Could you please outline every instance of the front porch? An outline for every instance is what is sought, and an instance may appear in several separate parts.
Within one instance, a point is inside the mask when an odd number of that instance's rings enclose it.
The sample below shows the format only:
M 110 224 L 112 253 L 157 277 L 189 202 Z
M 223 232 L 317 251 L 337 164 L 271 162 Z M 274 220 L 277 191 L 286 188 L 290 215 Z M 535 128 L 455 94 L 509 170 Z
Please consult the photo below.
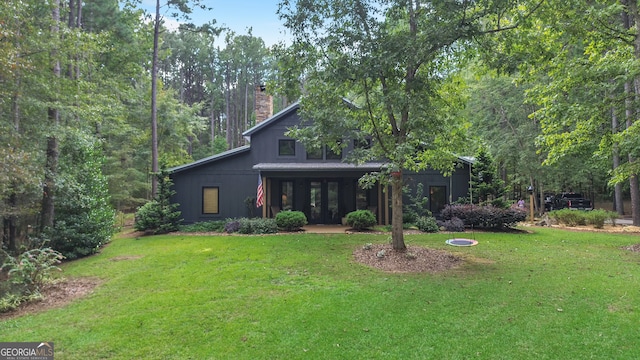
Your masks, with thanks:
M 358 180 L 363 174 L 345 174 L 339 177 L 332 174 L 289 174 L 262 173 L 265 204 L 262 208 L 262 217 L 267 218 L 275 217 L 278 212 L 285 210 L 302 211 L 306 216 L 309 224 L 339 225 L 343 224 L 343 219 L 349 212 L 365 209 L 372 211 L 375 215 L 379 225 L 390 224 L 389 208 L 390 200 L 380 184 L 371 189 L 363 189 L 359 187 Z

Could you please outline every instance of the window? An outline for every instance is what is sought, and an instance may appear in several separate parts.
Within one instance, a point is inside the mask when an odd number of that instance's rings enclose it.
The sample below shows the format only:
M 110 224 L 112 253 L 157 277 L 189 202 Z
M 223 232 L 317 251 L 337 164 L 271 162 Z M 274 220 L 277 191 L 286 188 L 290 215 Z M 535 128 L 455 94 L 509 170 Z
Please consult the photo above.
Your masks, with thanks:
M 310 149 L 307 149 L 307 159 L 320 159 L 320 161 L 323 157 L 322 148 L 312 149 L 314 148 Z
M 341 153 L 342 152 L 337 153 L 332 150 L 329 146 L 325 146 L 326 155 L 326 159 L 329 160 L 339 160 L 342 158 Z
M 202 214 L 219 214 L 219 187 L 203 187 L 202 206 Z
M 354 140 L 354 148 L 359 149 L 367 149 L 371 148 L 371 143 L 372 145 L 371 138 L 366 138 L 364 139 L 358 139 Z
M 279 156 L 291 156 L 295 155 L 295 140 L 284 139 L 280 139 L 282 140 L 279 140 L 279 153 L 278 151 Z
M 293 206 L 293 195 L 294 185 L 293 181 L 281 181 L 281 202 L 280 206 L 282 210 L 292 210 Z

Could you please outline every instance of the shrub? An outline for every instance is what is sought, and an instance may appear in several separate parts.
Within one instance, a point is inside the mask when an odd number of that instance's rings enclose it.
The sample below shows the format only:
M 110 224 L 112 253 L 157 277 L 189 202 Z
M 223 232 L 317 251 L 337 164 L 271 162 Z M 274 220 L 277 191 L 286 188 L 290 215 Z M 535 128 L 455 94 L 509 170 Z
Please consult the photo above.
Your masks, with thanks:
M 611 212 L 612 213 L 619 215 L 615 212 L 600 209 L 594 210 L 584 213 L 585 219 L 587 224 L 594 226 L 594 228 L 600 229 L 604 227 L 605 221 L 612 218 Z
M 181 213 L 177 209 L 179 205 L 171 202 L 170 197 L 176 192 L 171 190 L 172 183 L 166 170 L 162 170 L 156 176 L 158 183 L 158 191 L 156 197 L 151 201 L 139 208 L 135 215 L 135 221 L 134 226 L 135 230 L 149 232 L 153 234 L 163 234 L 179 230 L 179 227 L 182 220 L 180 217 Z
M 444 221 L 438 224 L 441 226 L 446 230 L 444 231 L 453 232 L 464 232 L 465 230 L 465 226 L 464 222 L 460 219 L 456 217 L 452 218 Z
M 276 215 L 275 220 L 278 228 L 282 229 L 285 231 L 297 231 L 302 227 L 307 224 L 307 219 L 304 213 L 300 211 L 281 211 Z
M 224 231 L 228 233 L 234 233 L 239 231 L 240 227 L 240 222 L 237 220 L 228 220 L 225 225 L 224 227 Z
M 434 233 L 439 231 L 439 227 L 437 221 L 434 217 L 428 216 L 418 217 L 416 224 L 419 230 L 423 232 Z
M 570 227 L 581 225 L 586 225 L 586 213 L 585 211 L 565 209 L 556 210 L 549 212 L 549 217 L 550 217 L 560 223 Z
M 373 226 L 377 223 L 375 215 L 371 211 L 367 210 L 357 210 L 347 214 L 346 219 L 346 224 L 351 227 L 357 230 L 361 230 L 369 228 Z
M 187 232 L 221 232 L 225 231 L 225 226 L 226 222 L 221 220 L 213 221 L 200 222 L 192 224 L 186 225 L 180 225 L 180 231 Z
M 274 219 L 252 218 L 240 218 L 239 221 L 239 227 L 238 232 L 242 234 L 266 234 L 277 233 L 278 227 Z
M 48 246 L 63 254 L 67 259 L 73 259 L 89 255 L 97 252 L 99 248 L 109 242 L 114 231 L 115 212 L 109 203 L 110 199 L 107 179 L 102 170 L 105 160 L 100 143 L 91 138 L 77 132 L 71 132 L 66 134 L 61 144 L 58 181 L 56 181 L 55 212 L 55 222 L 52 227 L 46 228 L 44 236 L 51 240 Z
M 491 206 L 480 206 L 468 204 L 466 205 L 448 205 L 443 209 L 442 214 L 444 220 L 449 220 L 455 218 L 462 220 L 465 226 L 480 228 L 497 228 L 514 227 L 517 223 L 526 220 L 526 212 L 518 209 L 504 209 Z
M 36 291 L 51 280 L 51 271 L 56 270 L 61 271 L 56 265 L 59 264 L 64 257 L 61 253 L 50 248 L 37 248 L 25 252 L 16 257 L 6 254 L 4 263 L 0 269 L 7 272 L 9 277 L 9 281 L 15 284 L 22 284 L 26 285 L 28 291 Z

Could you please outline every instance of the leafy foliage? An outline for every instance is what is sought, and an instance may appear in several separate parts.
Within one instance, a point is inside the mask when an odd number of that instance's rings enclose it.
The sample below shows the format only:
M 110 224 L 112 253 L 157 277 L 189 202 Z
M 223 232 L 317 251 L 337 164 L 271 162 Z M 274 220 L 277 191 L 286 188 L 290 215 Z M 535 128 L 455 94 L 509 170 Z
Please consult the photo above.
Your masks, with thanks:
M 182 221 L 180 217 L 181 213 L 177 210 L 179 204 L 170 202 L 171 196 L 176 192 L 171 189 L 172 184 L 167 171 L 163 169 L 156 175 L 158 182 L 158 193 L 154 199 L 138 209 L 135 216 L 134 228 L 138 231 L 144 231 L 153 234 L 163 234 L 179 230 L 179 226 Z
M 57 194 L 55 198 L 55 206 L 56 216 L 53 228 L 46 229 L 45 236 L 50 239 L 50 246 L 64 255 L 67 259 L 74 259 L 96 253 L 100 247 L 109 242 L 114 231 L 115 211 L 110 204 L 106 177 L 102 174 L 102 167 L 104 160 L 101 150 L 100 143 L 91 137 L 78 133 L 68 133 L 60 149 L 59 168 L 60 172 L 57 182 Z
M 515 226 L 517 223 L 525 220 L 527 215 L 525 211 L 511 208 L 507 209 L 498 208 L 491 206 L 481 206 L 469 204 L 465 205 L 446 205 L 441 214 L 444 220 L 449 220 L 456 218 L 462 220 L 465 226 L 477 228 L 492 228 L 497 229 Z
M 17 256 L 13 256 L 0 249 L 0 259 L 2 262 L 0 269 L 0 312 L 11 310 L 15 308 L 25 301 L 37 299 L 41 297 L 40 292 L 42 286 L 48 283 L 52 280 L 52 271 L 61 271 L 58 265 L 64 257 L 61 253 L 49 248 L 38 248 L 26 251 Z
M 224 231 L 228 233 L 234 233 L 239 231 L 241 225 L 239 220 L 231 219 L 232 220 L 227 220 L 224 227 Z
M 377 224 L 375 214 L 368 210 L 357 210 L 352 212 L 351 212 L 346 215 L 346 224 L 356 230 L 363 230 L 369 228 Z
M 267 218 L 240 218 L 239 221 L 239 225 L 238 232 L 242 234 L 273 234 L 278 232 L 278 227 L 276 223 L 275 219 Z
M 306 216 L 303 212 L 299 211 L 280 211 L 275 218 L 278 228 L 282 229 L 286 231 L 296 231 L 298 230 L 308 223 Z
M 422 216 L 417 219 L 417 220 L 415 224 L 418 228 L 420 231 L 430 233 L 435 233 L 439 231 L 439 226 L 437 221 L 434 217 L 430 216 Z
M 403 192 L 408 199 L 408 203 L 403 203 L 403 223 L 410 223 L 414 224 L 422 217 L 428 217 L 432 215 L 428 207 L 428 197 L 424 193 L 424 187 L 423 183 L 418 183 L 415 190 L 415 194 L 412 193 L 410 187 L 407 186 L 403 187 Z
M 460 218 L 454 217 L 449 219 L 448 219 L 441 222 L 438 224 L 441 226 L 446 230 L 444 231 L 453 232 L 464 232 L 465 230 L 465 226 L 464 222 Z
M 474 204 L 489 204 L 493 201 L 502 197 L 505 191 L 504 186 L 504 181 L 498 176 L 497 169 L 491 156 L 488 152 L 485 147 L 480 147 L 476 155 L 476 160 L 471 168 L 470 195 Z
M 213 221 L 199 222 L 193 224 L 185 225 L 181 225 L 179 228 L 180 231 L 185 232 L 222 232 L 225 230 L 225 226 L 226 222 L 222 220 Z
M 275 219 L 265 218 L 241 218 L 239 219 L 228 219 L 224 226 L 224 231 L 228 233 L 253 234 L 273 234 L 278 232 L 278 228 Z
M 590 211 L 586 211 L 566 209 L 562 209 L 558 210 L 554 210 L 548 213 L 549 217 L 560 223 L 570 227 L 582 225 L 591 225 L 594 227 L 599 229 L 604 227 L 605 222 L 608 220 L 613 224 L 615 224 L 615 220 L 620 216 L 617 212 L 599 209 Z

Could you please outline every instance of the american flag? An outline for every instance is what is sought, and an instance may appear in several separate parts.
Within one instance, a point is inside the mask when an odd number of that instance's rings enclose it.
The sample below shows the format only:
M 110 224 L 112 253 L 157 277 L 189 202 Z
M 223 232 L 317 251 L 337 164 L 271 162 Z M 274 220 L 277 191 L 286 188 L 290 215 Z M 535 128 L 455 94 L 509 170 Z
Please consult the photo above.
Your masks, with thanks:
M 256 201 L 256 207 L 260 207 L 264 205 L 264 195 L 262 179 L 261 175 L 259 173 L 258 178 L 257 194 Z

